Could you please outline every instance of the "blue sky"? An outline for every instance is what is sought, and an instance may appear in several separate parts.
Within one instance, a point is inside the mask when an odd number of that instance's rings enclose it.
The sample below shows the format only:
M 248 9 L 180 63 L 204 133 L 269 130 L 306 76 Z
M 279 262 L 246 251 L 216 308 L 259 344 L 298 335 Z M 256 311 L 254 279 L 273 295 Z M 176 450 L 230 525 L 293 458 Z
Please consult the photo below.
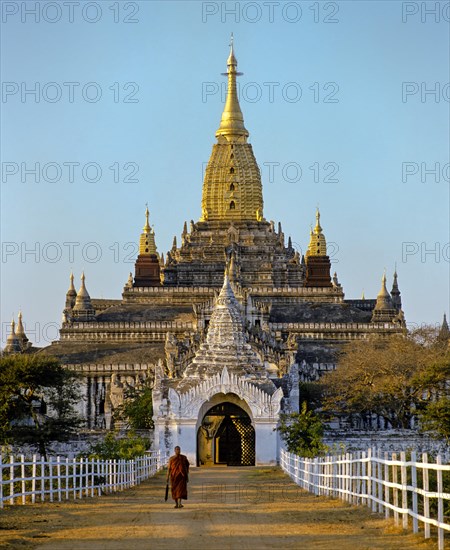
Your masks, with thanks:
M 299 250 L 304 251 L 317 204 L 335 269 L 347 298 L 376 297 L 385 267 L 390 287 L 396 262 L 407 322 L 436 324 L 449 309 L 449 33 L 445 3 L 439 3 L 439 13 L 427 13 L 436 2 L 359 1 L 339 2 L 114 2 L 107 0 L 57 8 L 54 2 L 38 2 L 38 14 L 26 13 L 36 2 L 2 2 L 1 202 L 1 314 L 3 343 L 11 316 L 21 308 L 29 338 L 40 346 L 56 338 L 71 270 L 75 273 L 77 289 L 82 269 L 91 297 L 118 298 L 133 266 L 147 201 L 159 251 L 166 252 L 186 221 L 199 219 L 203 168 L 208 160 L 223 106 L 222 93 L 230 33 L 234 33 L 240 77 L 241 106 L 253 148 L 262 173 L 266 218 L 281 223 Z M 38 165 L 39 177 L 25 171 Z M 38 84 L 38 94 L 24 93 Z M 426 171 L 438 168 L 439 176 Z

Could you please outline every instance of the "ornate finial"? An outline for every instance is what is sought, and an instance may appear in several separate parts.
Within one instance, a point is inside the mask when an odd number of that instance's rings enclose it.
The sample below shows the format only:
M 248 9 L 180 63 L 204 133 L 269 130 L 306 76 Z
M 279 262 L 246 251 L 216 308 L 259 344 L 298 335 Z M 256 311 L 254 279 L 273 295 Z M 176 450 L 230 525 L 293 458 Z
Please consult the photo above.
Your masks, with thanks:
M 231 33 L 230 42 L 230 53 L 228 58 L 227 63 L 228 66 L 233 65 L 237 66 L 237 61 L 235 56 L 234 53 L 234 38 L 233 33 Z
M 85 275 L 83 270 L 81 277 L 81 285 L 79 290 L 76 296 L 75 303 L 73 310 L 76 314 L 81 316 L 85 315 L 89 316 L 95 314 L 94 310 L 91 303 L 90 297 L 85 285 Z
M 228 141 L 235 141 L 240 138 L 246 140 L 249 134 L 244 125 L 244 121 L 237 94 L 236 77 L 242 74 L 236 71 L 237 64 L 237 60 L 234 54 L 234 39 L 232 35 L 230 46 L 230 53 L 227 62 L 227 73 L 223 73 L 228 77 L 228 85 L 227 96 L 221 120 L 220 126 L 216 133 L 217 139 L 221 136 L 225 137 Z
M 70 284 L 68 293 L 69 292 L 76 293 L 74 285 L 74 277 L 73 272 L 71 272 L 70 277 Z
M 315 233 L 318 234 L 322 232 L 322 228 L 320 225 L 320 214 L 319 207 L 317 207 L 316 212 L 316 220 Z
M 146 209 L 145 214 L 146 220 L 143 230 L 146 233 L 150 233 L 151 231 L 150 225 L 149 222 L 149 216 L 148 203 L 146 203 Z
M 365 300 L 365 295 L 364 290 L 363 288 L 362 293 L 361 299 L 364 300 Z
M 386 270 L 384 270 L 382 277 L 382 283 L 381 288 L 378 294 L 378 298 L 389 297 L 390 300 L 390 295 L 387 290 L 386 285 Z

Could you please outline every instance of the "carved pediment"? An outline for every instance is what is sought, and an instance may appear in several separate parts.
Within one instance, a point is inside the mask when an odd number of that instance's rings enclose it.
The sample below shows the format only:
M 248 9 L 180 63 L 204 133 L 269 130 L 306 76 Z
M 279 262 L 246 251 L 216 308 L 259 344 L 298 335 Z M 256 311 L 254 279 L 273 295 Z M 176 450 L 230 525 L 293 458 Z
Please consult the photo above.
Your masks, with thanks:
M 244 377 L 231 373 L 230 374 L 225 366 L 220 374 L 218 373 L 209 378 L 199 382 L 197 385 L 182 393 L 177 392 L 174 388 L 170 388 L 169 393 L 169 398 L 172 412 L 177 416 L 187 419 L 197 419 L 203 404 L 217 394 L 234 394 L 247 403 L 252 413 L 254 419 L 275 419 L 279 412 L 281 407 L 281 400 L 283 396 L 282 388 L 278 388 L 273 394 L 271 394 L 258 387 Z

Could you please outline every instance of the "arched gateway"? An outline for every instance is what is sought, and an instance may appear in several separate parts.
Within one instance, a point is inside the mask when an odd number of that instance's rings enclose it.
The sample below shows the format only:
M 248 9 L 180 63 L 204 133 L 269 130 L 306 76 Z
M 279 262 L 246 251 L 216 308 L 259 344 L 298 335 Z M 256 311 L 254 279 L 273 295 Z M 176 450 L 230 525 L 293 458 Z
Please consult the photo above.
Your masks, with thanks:
M 161 368 L 156 374 L 153 395 L 155 415 L 155 448 L 171 451 L 174 445 L 179 445 L 192 464 L 203 465 L 225 464 L 236 465 L 275 464 L 277 459 L 277 435 L 275 431 L 284 392 L 270 380 L 260 359 L 248 342 L 242 318 L 241 307 L 235 296 L 227 276 L 225 276 L 223 287 L 214 305 L 206 337 L 190 364 L 186 368 L 182 377 L 175 379 L 167 377 Z
M 245 410 L 234 403 L 228 402 L 222 402 L 210 408 L 204 416 L 197 433 L 197 466 L 211 466 L 217 464 L 232 466 L 253 466 L 255 462 L 255 431 L 250 417 Z

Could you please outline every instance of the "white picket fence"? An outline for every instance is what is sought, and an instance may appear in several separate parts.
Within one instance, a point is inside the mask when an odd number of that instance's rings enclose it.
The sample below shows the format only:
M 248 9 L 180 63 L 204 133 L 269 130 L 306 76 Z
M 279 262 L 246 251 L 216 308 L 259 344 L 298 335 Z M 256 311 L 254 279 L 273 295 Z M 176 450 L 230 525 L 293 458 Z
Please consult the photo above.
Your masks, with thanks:
M 416 453 L 412 452 L 410 460 L 406 460 L 406 453 L 384 453 L 370 448 L 367 452 L 357 452 L 336 456 L 328 456 L 311 459 L 303 458 L 282 450 L 280 463 L 283 470 L 301 487 L 317 495 L 323 495 L 340 498 L 351 504 L 368 506 L 373 512 L 384 513 L 388 519 L 392 511 L 396 525 L 400 524 L 401 517 L 403 529 L 408 529 L 408 518 L 412 517 L 412 526 L 415 533 L 419 533 L 419 522 L 423 523 L 424 537 L 430 538 L 430 526 L 437 527 L 438 546 L 439 550 L 444 549 L 444 531 L 450 532 L 450 517 L 444 515 L 444 501 L 450 501 L 450 493 L 444 493 L 444 472 L 448 472 L 446 482 L 446 488 L 450 482 L 450 465 L 443 463 L 438 455 L 435 463 L 429 462 L 427 453 L 422 453 L 421 462 L 417 461 Z M 430 513 L 431 508 L 436 510 L 435 514 Z
M 166 465 L 168 457 L 159 451 L 145 453 L 146 454 L 133 460 L 104 460 L 81 458 L 72 459 L 57 457 L 46 459 L 33 455 L 32 459 L 26 459 L 24 455 L 5 457 L 0 456 L 0 507 L 3 508 L 4 504 L 23 504 L 48 501 L 52 502 L 98 495 L 120 491 L 138 484 L 157 473 L 160 469 Z

